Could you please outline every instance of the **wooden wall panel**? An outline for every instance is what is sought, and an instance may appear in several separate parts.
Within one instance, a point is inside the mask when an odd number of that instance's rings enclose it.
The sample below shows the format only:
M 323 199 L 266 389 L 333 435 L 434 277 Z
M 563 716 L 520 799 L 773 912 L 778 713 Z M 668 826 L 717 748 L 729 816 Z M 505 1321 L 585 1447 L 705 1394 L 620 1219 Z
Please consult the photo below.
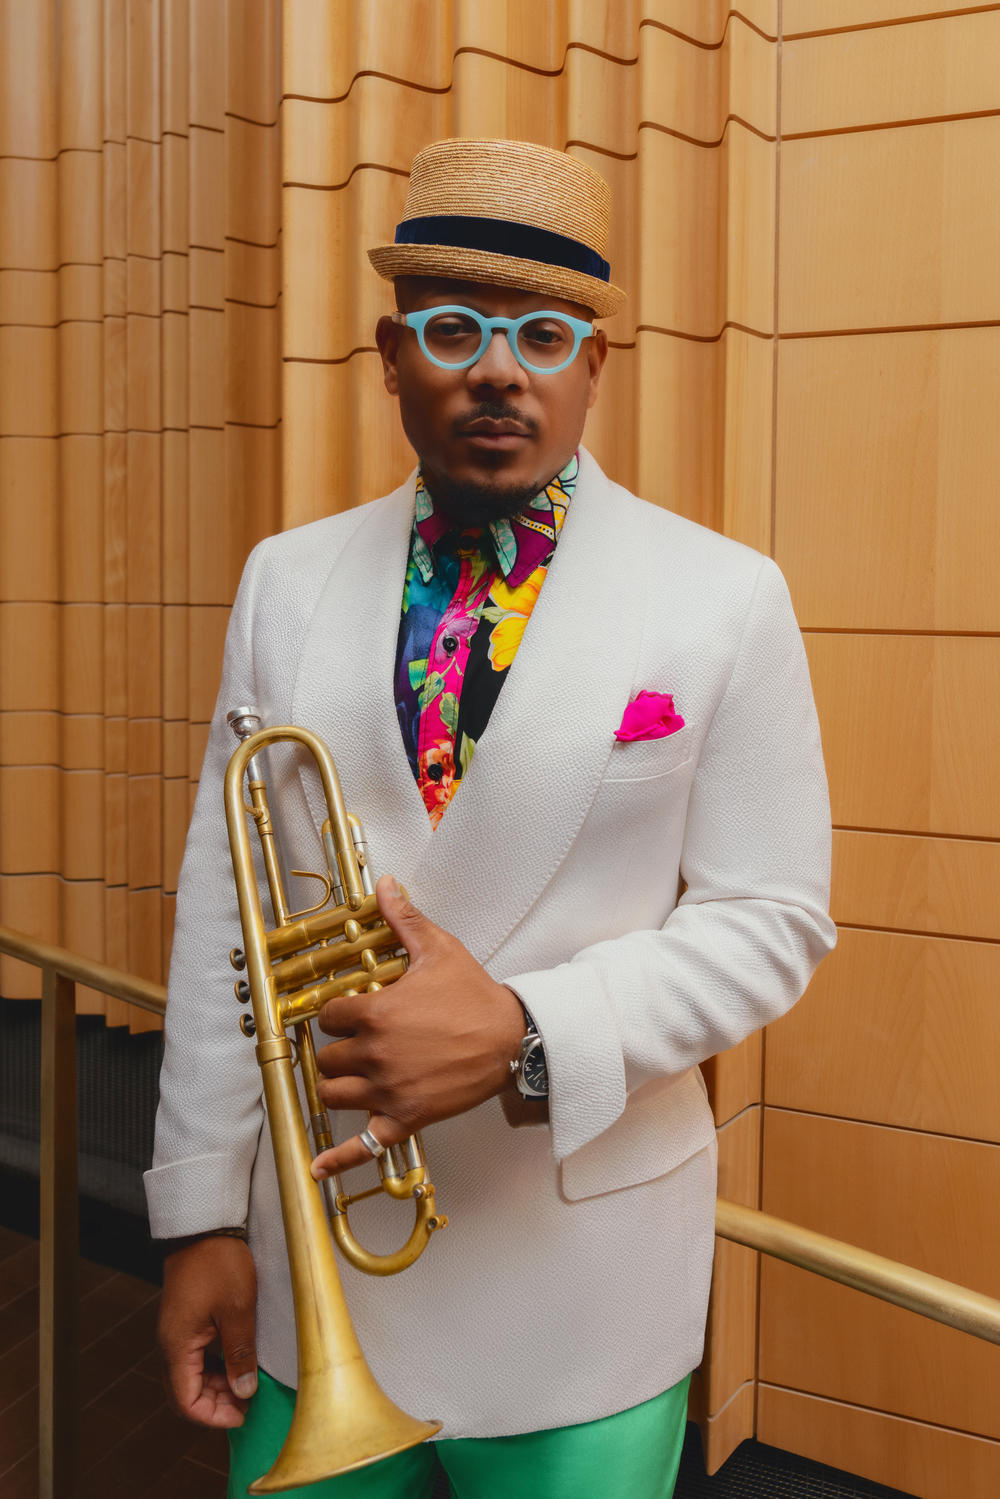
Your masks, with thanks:
M 1000 1262 L 995 1251 L 995 1203 L 1000 1184 L 1000 1147 L 976 1141 L 766 1109 L 765 1114 L 765 1169 L 762 1206 L 768 1211 L 995 1296 L 1000 1290 Z M 998 1438 L 1000 1423 L 994 1393 L 1000 1372 L 1000 1348 L 780 1263 L 765 1260 L 761 1269 L 760 1379 L 774 1384 Z
M 986 1140 L 1000 1145 L 1000 1094 L 997 1089 L 995 1059 L 1000 1053 L 1000 944 L 843 929 L 835 955 L 822 965 L 806 996 L 790 1014 L 768 1028 L 766 1102 L 785 1108 Z
M 835 829 L 833 840 L 833 916 L 839 922 L 854 925 L 878 926 L 905 932 L 924 932 L 997 941 L 997 891 L 1000 887 L 1000 842 L 936 837 L 924 837 Z
M 775 555 L 785 570 L 803 627 L 910 630 L 983 631 L 996 626 L 995 580 L 1000 563 L 1000 510 L 995 503 L 995 475 L 1000 464 L 1000 430 L 992 415 L 1000 398 L 1000 343 L 993 328 L 968 329 L 784 341 L 782 345 L 777 470 L 778 507 Z
M 872 125 L 993 111 L 997 108 L 997 60 L 1000 55 L 1000 13 L 993 7 L 981 12 L 928 20 L 923 24 L 838 32 L 786 43 L 783 55 L 782 98 L 782 139 Z
M 1000 546 L 993 474 L 1000 348 L 995 271 L 1000 229 L 995 199 L 982 193 L 1000 150 L 996 57 L 1000 7 L 923 6 L 906 0 L 784 0 L 782 29 L 772 541 L 804 627 L 829 768 L 834 820 L 833 911 L 842 939 L 797 1010 L 769 1030 L 764 1045 L 763 1203 L 773 1212 L 987 1290 L 995 1282 L 996 1232 L 987 1210 L 1000 1122 L 988 1063 L 994 1050 L 1000 810 L 991 774 L 998 624 L 995 585 Z M 923 1496 L 994 1492 L 998 1467 L 996 1416 L 984 1392 L 996 1382 L 994 1349 L 770 1262 L 761 1277 L 758 1437 Z
M 823 728 L 835 825 L 1000 839 L 1000 785 L 994 771 L 993 748 L 1000 733 L 1000 698 L 994 689 L 1000 677 L 1000 640 L 995 636 L 949 636 L 818 633 L 807 636 L 807 651 Z
M 885 1412 L 869 1410 L 774 1387 L 762 1381 L 758 1393 L 758 1431 L 761 1440 L 836 1468 L 849 1461 L 852 1472 L 926 1499 L 992 1499 L 1000 1485 L 1000 1444 L 959 1430 L 907 1420 Z
M 159 980 L 192 778 L 214 694 L 226 613 L 250 544 L 278 526 L 278 95 L 278 0 L 261 0 L 248 27 L 245 8 L 228 0 L 94 6 L 82 0 L 5 7 L 0 15 L 0 353 L 0 454 L 4 507 L 0 533 L 0 621 L 4 662 L 0 778 L 11 817 L 2 834 L 0 920 Z M 8 963 L 0 972 L 4 995 L 37 994 L 36 977 Z M 149 1021 L 97 996 L 80 995 L 83 1006 L 144 1027 Z M 176 611 L 166 630 L 162 600 Z M 28 785 L 43 801 L 24 802 Z
M 936 325 L 997 319 L 1000 304 L 994 265 L 1000 257 L 1000 197 L 982 191 L 983 181 L 996 177 L 1000 155 L 1000 115 L 787 141 L 782 145 L 781 275 L 779 289 L 780 327 L 783 333 Z

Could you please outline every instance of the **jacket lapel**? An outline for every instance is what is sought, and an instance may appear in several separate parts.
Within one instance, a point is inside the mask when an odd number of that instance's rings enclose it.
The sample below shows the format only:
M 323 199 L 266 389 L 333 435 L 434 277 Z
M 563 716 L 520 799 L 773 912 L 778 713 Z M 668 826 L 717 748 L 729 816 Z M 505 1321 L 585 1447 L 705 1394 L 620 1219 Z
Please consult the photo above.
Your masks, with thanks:
M 406 884 L 433 832 L 407 761 L 394 707 L 393 676 L 403 586 L 414 510 L 414 475 L 399 490 L 367 507 L 368 513 L 337 558 L 315 610 L 302 647 L 293 700 L 295 721 L 316 731 L 327 742 L 337 766 L 348 810 L 361 818 L 367 828 L 374 875 L 392 871 Z M 312 769 L 306 763 L 301 774 L 313 821 L 320 827 L 326 815 L 325 803 Z
M 461 938 L 481 962 L 486 962 L 535 902 L 563 860 L 590 807 L 610 757 L 614 734 L 633 686 L 645 601 L 634 592 L 646 575 L 616 508 L 615 491 L 591 456 L 582 451 L 580 476 L 548 574 L 489 722 L 461 784 L 412 874 L 412 894 L 438 923 Z

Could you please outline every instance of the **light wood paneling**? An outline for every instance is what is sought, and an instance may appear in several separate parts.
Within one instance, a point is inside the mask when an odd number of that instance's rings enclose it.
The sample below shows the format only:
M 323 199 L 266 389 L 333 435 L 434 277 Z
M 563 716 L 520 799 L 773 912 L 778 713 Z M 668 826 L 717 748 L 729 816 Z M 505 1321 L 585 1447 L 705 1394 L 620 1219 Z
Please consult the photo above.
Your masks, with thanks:
M 1000 1444 L 960 1431 L 903 1419 L 888 1413 L 817 1398 L 761 1383 L 758 1396 L 758 1437 L 762 1441 L 841 1469 L 847 1460 L 853 1473 L 927 1499 L 993 1499 L 1000 1487 Z
M 765 1155 L 762 1204 L 765 1210 L 995 1296 L 1000 1289 L 1000 1264 L 996 1252 L 994 1204 L 1000 1187 L 1000 1147 L 944 1136 L 841 1121 L 767 1108 L 764 1123 Z M 764 1261 L 761 1268 L 760 1378 L 769 1382 L 994 1437 L 1000 1436 L 1000 1419 L 993 1394 L 1000 1371 L 1000 1348 L 778 1262 Z
M 701 1432 L 703 1460 L 707 1474 L 714 1475 L 739 1444 L 754 1433 L 756 1424 L 756 1383 L 748 1382 L 736 1391 L 722 1410 L 699 1421 Z
M 277 292 L 280 186 L 276 153 L 279 0 L 259 0 L 252 29 L 236 0 L 111 6 L 48 2 L 0 9 L 0 469 L 4 489 L 0 537 L 0 790 L 9 819 L 3 835 L 0 919 L 110 962 L 161 979 L 165 932 L 173 919 L 159 886 L 176 880 L 178 794 L 185 807 L 214 694 L 226 615 L 246 553 L 257 537 L 279 527 L 279 469 Z M 38 992 L 34 978 L 8 963 L 0 974 L 6 995 Z M 83 994 L 80 1000 L 117 1023 L 140 1022 L 123 1007 Z M 227 240 L 227 233 L 266 240 L 258 247 Z M 165 633 L 161 599 L 179 616 Z
M 999 934 L 996 893 L 1000 886 L 1000 843 L 835 830 L 833 841 L 833 914 L 837 922 L 995 940 Z
M 828 35 L 785 44 L 782 62 L 782 130 L 784 138 L 803 132 L 820 132 L 897 121 L 909 121 L 994 110 L 1000 107 L 996 61 L 1000 55 L 1000 12 L 993 9 L 981 13 Z
M 872 931 L 842 930 L 836 952 L 821 967 L 803 1000 L 785 1017 L 768 1028 L 766 1100 L 770 1105 L 1000 1142 L 1000 1096 L 996 1084 L 996 1058 L 1000 1053 L 1000 944 L 955 941 Z
M 983 182 L 995 178 L 1000 160 L 1000 116 L 791 141 L 783 143 L 780 230 L 782 270 L 779 282 L 779 324 L 783 333 L 987 321 L 1000 317 L 1000 295 L 994 270 L 1000 255 L 1000 196 L 983 192 Z
M 1000 738 L 1000 638 L 809 634 L 806 644 L 823 734 L 836 825 L 1000 838 L 1000 781 L 994 773 L 994 747 Z
M 986 631 L 997 628 L 996 580 L 1000 567 L 1000 510 L 995 503 L 996 473 L 1000 465 L 1000 428 L 993 417 L 1000 399 L 1000 340 L 995 329 L 977 329 L 783 341 L 780 348 L 775 555 L 786 573 L 802 627 L 913 630 Z

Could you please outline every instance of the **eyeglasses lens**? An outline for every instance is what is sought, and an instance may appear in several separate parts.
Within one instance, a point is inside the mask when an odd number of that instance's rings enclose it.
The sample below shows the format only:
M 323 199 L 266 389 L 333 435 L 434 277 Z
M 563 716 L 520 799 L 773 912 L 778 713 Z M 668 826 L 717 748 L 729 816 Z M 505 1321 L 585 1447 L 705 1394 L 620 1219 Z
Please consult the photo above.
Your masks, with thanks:
M 477 357 L 482 341 L 480 325 L 473 319 L 460 313 L 448 312 L 429 320 L 424 327 L 424 338 L 428 352 L 444 364 L 462 365 Z M 531 320 L 518 330 L 516 342 L 519 356 L 527 366 L 538 370 L 558 366 L 568 359 L 574 346 L 574 331 L 559 318 L 546 317 Z
M 463 364 L 475 356 L 483 339 L 480 328 L 473 319 L 456 313 L 448 312 L 429 320 L 424 326 L 424 338 L 428 351 L 436 358 L 447 364 Z
M 533 368 L 544 369 L 561 365 L 568 359 L 574 347 L 574 332 L 563 320 L 549 317 L 533 320 L 521 326 L 517 335 L 517 345 L 519 353 L 524 362 Z

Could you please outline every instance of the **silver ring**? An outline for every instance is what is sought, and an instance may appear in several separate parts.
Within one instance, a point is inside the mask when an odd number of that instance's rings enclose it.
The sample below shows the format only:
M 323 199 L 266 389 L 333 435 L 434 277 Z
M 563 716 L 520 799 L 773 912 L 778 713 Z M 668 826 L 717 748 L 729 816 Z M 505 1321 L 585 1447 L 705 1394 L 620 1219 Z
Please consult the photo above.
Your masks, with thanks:
M 360 1133 L 359 1137 L 362 1143 L 372 1156 L 376 1159 L 385 1154 L 386 1148 L 374 1135 L 369 1127 L 365 1127 Z

